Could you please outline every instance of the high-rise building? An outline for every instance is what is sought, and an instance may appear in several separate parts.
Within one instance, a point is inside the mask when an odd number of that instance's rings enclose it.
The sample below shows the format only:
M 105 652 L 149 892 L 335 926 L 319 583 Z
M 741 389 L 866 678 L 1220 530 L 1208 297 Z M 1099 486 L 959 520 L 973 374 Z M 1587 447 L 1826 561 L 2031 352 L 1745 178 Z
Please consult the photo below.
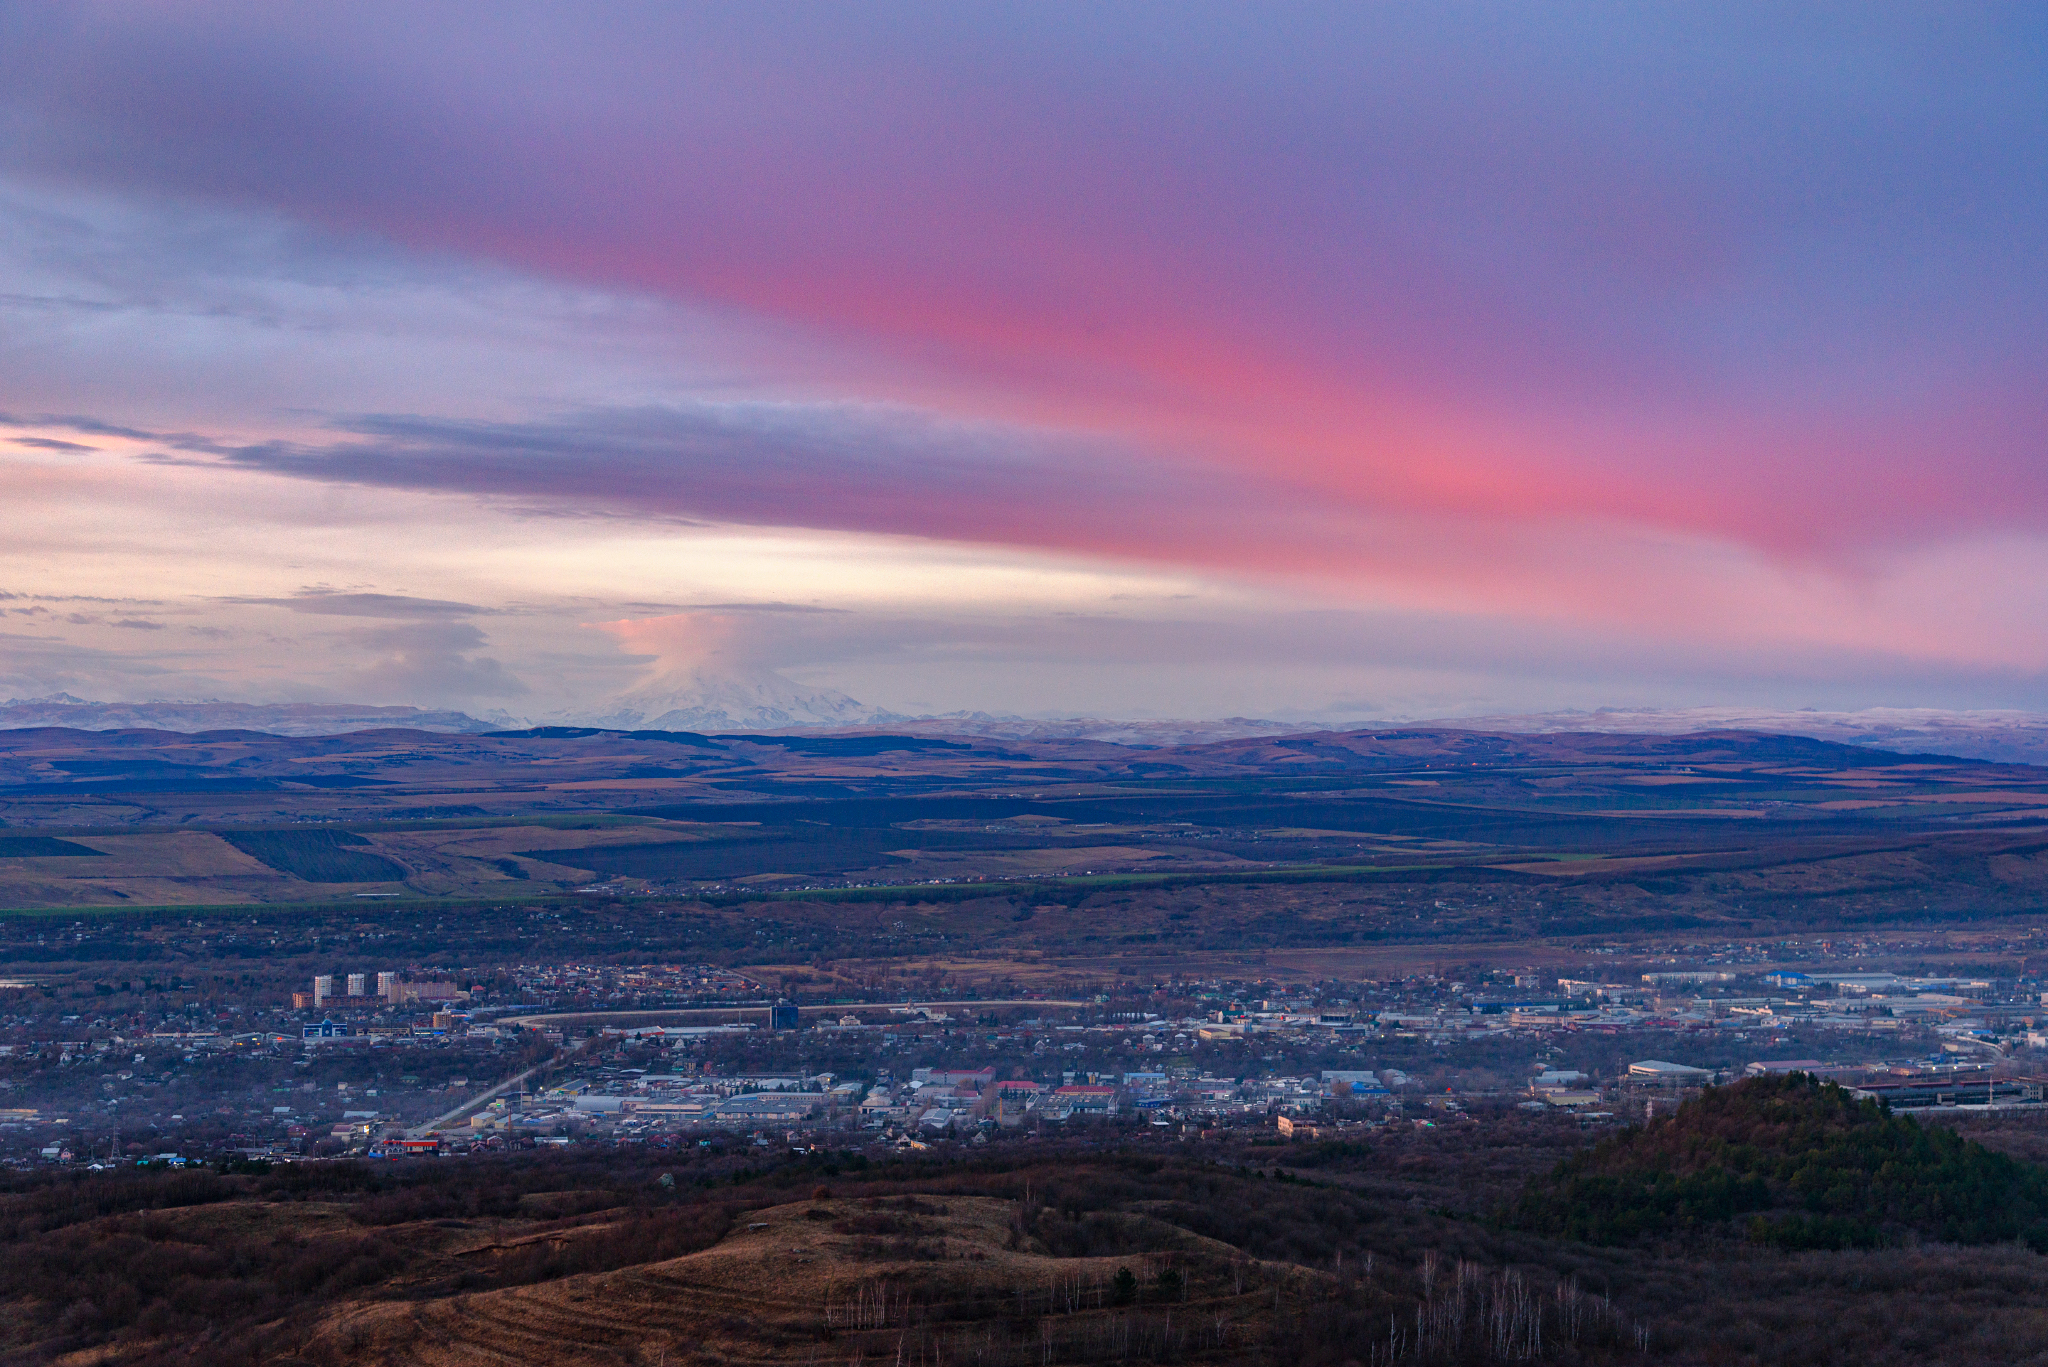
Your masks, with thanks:
M 366 994 L 366 975 L 361 973 L 347 974 L 347 996 L 359 998 Z
M 388 1002 L 396 1002 L 398 994 L 398 974 L 394 972 L 380 972 L 377 976 L 377 995 L 383 998 Z
M 332 975 L 320 975 L 313 978 L 313 992 L 315 1009 L 322 1007 L 333 994 L 334 979 Z

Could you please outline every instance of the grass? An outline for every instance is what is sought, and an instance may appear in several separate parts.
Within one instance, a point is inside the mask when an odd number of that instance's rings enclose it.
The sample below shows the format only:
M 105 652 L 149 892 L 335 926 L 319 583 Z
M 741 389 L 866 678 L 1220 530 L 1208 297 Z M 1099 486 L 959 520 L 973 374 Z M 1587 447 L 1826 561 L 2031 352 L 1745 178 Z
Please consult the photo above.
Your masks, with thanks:
M 1026 880 L 994 880 L 951 883 L 913 883 L 842 888 L 724 893 L 686 893 L 634 899 L 651 902 L 689 901 L 721 906 L 780 901 L 863 903 L 876 902 L 954 902 L 1009 895 L 1044 897 L 1062 892 L 1081 893 L 1130 887 L 1167 888 L 1219 883 L 1255 884 L 1370 881 L 1383 874 L 1452 872 L 1473 866 L 1429 864 L 1367 868 L 1352 866 L 1318 866 L 1213 874 L 1127 874 L 1056 876 Z M 360 910 L 365 904 L 348 900 L 257 903 L 73 904 L 38 907 L 0 908 L 0 916 L 49 918 L 86 915 L 131 917 L 154 914 L 185 918 L 204 915 L 292 915 L 349 908 Z M 379 900 L 375 905 L 384 909 L 430 907 L 450 909 L 536 903 L 589 906 L 603 898 L 567 895 L 552 889 L 508 889 L 488 896 L 444 897 L 414 895 Z
M 386 910 L 432 908 L 438 912 L 501 907 L 515 904 L 582 905 L 596 899 L 565 897 L 555 890 L 534 892 L 514 891 L 488 897 L 393 896 L 367 901 L 347 897 L 268 902 L 55 904 L 50 906 L 0 907 L 0 918 L 45 919 L 92 917 L 130 919 L 161 917 L 177 922 L 203 917 L 229 917 L 288 920 L 311 914 L 360 913 L 370 907 Z
M 0 836 L 0 858 L 105 856 L 105 852 L 69 841 L 44 835 L 25 836 Z
M 677 842 L 514 851 L 518 856 L 572 868 L 593 870 L 601 875 L 659 879 L 711 880 L 767 873 L 802 874 L 844 874 L 896 864 L 890 851 L 908 849 L 943 851 L 1015 851 L 1074 845 L 1072 833 L 1057 832 L 1044 836 L 817 826 L 800 828 L 768 828 L 731 837 Z
M 271 868 L 309 882 L 330 883 L 390 882 L 403 880 L 408 874 L 402 866 L 380 855 L 353 848 L 369 844 L 363 837 L 347 831 L 326 829 L 223 831 L 218 837 Z
M 781 900 L 858 902 L 886 901 L 962 901 L 1000 895 L 1037 895 L 1060 889 L 1111 890 L 1122 888 L 1174 888 L 1224 883 L 1255 884 L 1310 882 L 1371 882 L 1385 875 L 1473 870 L 1474 865 L 1420 864 L 1371 866 L 1316 865 L 1254 871 L 1211 873 L 1147 873 L 1059 876 L 1028 880 L 994 880 L 936 884 L 920 883 L 828 889 L 771 891 L 707 895 L 698 899 L 718 905 Z M 1504 880 L 1536 877 L 1498 870 Z

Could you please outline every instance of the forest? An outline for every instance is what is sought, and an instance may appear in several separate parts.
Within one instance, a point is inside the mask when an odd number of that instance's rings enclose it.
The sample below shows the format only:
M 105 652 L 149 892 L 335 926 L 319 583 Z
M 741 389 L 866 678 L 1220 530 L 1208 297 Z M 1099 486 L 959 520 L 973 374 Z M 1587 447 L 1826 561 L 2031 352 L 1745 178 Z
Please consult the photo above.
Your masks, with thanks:
M 1674 1115 L 1611 1137 L 1527 1188 L 1510 1217 L 1525 1228 L 1596 1242 L 1623 1242 L 1676 1231 L 1714 1230 L 1742 1218 L 1742 1229 L 1755 1242 L 1786 1248 L 1870 1248 L 1919 1240 L 1972 1246 L 2021 1240 L 2038 1252 L 2048 1250 L 2048 1170 L 1993 1151 L 1948 1129 L 1890 1113 L 1879 1100 L 1856 1100 L 1842 1087 L 1795 1072 L 1782 1078 L 1752 1078 L 1686 1101 Z
M 2024 1229 L 2041 1170 L 1936 1127 L 1922 1127 L 1797 1079 L 1714 1091 L 1684 1114 L 1583 1152 L 1574 1130 L 1553 1125 L 1391 1130 L 1364 1142 L 1117 1152 L 1071 1140 L 1024 1141 L 955 1156 L 766 1152 L 746 1145 L 534 1154 L 502 1159 L 360 1162 L 12 1176 L 0 1194 L 0 1362 L 158 1364 L 497 1362 L 600 1364 L 905 1360 L 1278 1364 L 1554 1362 L 1591 1363 L 2015 1362 L 2047 1346 L 2048 1259 L 1971 1220 L 2005 1200 Z M 1767 1203 L 1699 1197 L 1679 1217 L 1624 1219 L 1633 1206 L 1603 1195 L 1719 1171 L 1713 1182 L 1760 1183 Z M 1879 1237 L 1830 1241 L 1751 1236 L 1750 1217 L 1866 1220 Z M 1802 1193 L 1836 1191 L 1845 1172 L 1884 1173 L 1864 1207 L 1807 1211 Z M 1605 1223 L 1575 1229 L 1563 1213 L 1582 1200 L 1606 1212 Z

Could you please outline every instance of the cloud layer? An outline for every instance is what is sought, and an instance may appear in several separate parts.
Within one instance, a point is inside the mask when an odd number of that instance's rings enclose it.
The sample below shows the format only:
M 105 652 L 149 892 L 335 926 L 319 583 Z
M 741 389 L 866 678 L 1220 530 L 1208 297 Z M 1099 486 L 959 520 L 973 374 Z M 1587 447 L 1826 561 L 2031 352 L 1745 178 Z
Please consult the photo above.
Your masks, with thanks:
M 689 572 L 635 550 L 627 582 L 569 596 L 483 555 L 458 568 L 389 530 L 262 588 L 192 569 L 193 598 L 393 622 L 384 686 L 512 696 L 549 648 L 492 618 L 489 649 L 456 634 L 519 603 L 524 623 L 638 619 L 635 596 L 784 595 L 788 579 L 711 564 L 734 528 L 784 539 L 786 563 L 831 537 L 886 544 L 896 587 L 864 590 L 862 621 L 998 622 L 1040 610 L 1103 613 L 1138 582 L 1181 575 L 1220 624 L 1254 600 L 1422 625 L 1380 636 L 1379 664 L 1435 669 L 1481 627 L 1520 653 L 1491 667 L 1509 693 L 1536 659 L 1639 698 L 1671 687 L 1671 662 L 1704 651 L 1728 689 L 1889 677 L 2032 700 L 2048 667 L 2037 625 L 2048 562 L 2048 175 L 2048 20 L 2024 10 L 1436 7 L 1137 5 L 723 7 L 365 3 L 325 16 L 222 1 L 165 8 L 59 2 L 0 13 L 0 171 L 18 228 L 0 280 L 5 457 L 52 502 L 122 499 L 120 461 L 247 491 L 249 524 L 303 525 L 327 503 L 389 529 L 462 497 L 494 546 L 514 522 L 601 581 L 625 555 L 591 528 L 688 547 Z M 957 574 L 964 555 L 986 582 L 1038 585 L 997 608 Z

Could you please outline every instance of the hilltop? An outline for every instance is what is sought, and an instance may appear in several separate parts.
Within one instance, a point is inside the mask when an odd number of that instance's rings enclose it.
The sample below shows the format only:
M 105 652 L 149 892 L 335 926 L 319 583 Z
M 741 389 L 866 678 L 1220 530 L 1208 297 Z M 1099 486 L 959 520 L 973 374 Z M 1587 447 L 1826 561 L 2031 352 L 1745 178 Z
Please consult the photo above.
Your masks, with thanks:
M 1689 1232 L 1741 1231 L 1756 1242 L 1791 1248 L 1874 1247 L 1923 1239 L 1971 1245 L 2023 1240 L 2038 1251 L 2048 1251 L 2048 1169 L 2009 1158 L 1945 1129 L 1927 1126 L 1802 1073 L 1784 1077 L 1751 1079 L 1689 1099 L 1673 1116 L 1610 1138 L 1530 1185 L 1511 1215 L 1514 1224 L 1535 1231 L 1605 1243 Z

